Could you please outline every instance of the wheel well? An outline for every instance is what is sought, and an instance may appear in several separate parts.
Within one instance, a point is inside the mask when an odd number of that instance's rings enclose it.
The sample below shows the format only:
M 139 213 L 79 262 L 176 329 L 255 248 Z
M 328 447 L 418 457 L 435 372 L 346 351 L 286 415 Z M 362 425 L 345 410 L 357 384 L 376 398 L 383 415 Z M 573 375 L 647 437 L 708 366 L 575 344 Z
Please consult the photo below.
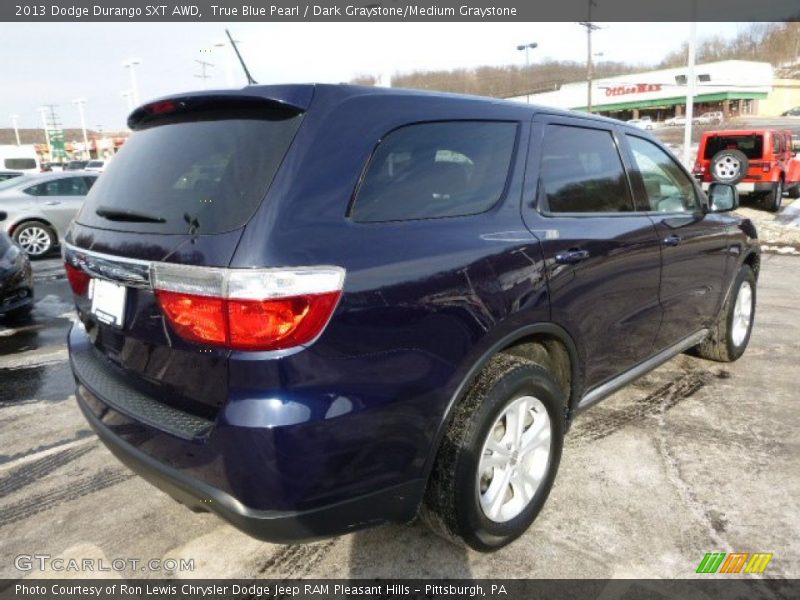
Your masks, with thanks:
M 760 267 L 760 256 L 756 252 L 752 252 L 744 259 L 744 264 L 748 265 L 753 271 L 756 278 L 758 278 Z
M 573 387 L 573 367 L 568 348 L 562 341 L 552 335 L 538 333 L 515 341 L 500 351 L 529 360 L 544 367 L 551 373 L 561 389 L 564 397 L 565 411 L 569 410 Z

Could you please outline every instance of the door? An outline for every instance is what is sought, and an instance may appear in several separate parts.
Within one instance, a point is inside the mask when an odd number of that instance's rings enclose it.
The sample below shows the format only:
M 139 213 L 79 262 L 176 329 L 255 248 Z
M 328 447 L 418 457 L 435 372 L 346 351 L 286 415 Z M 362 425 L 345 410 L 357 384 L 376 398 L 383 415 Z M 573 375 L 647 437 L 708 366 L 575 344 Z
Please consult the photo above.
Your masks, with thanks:
M 718 311 L 723 291 L 722 286 L 728 248 L 730 218 L 724 215 L 705 214 L 698 191 L 690 176 L 669 153 L 650 140 L 629 133 L 627 139 L 632 161 L 636 168 L 635 187 L 640 203 L 647 205 L 662 247 L 662 262 L 660 299 L 664 312 L 664 318 L 656 340 L 656 350 L 663 349 L 710 325 Z
M 26 192 L 37 197 L 37 203 L 39 208 L 58 233 L 59 238 L 63 237 L 70 222 L 74 218 L 81 206 L 90 186 L 87 182 L 89 178 L 81 176 L 52 179 L 27 189 Z
M 583 385 L 587 390 L 621 373 L 650 356 L 662 316 L 658 295 L 660 275 L 660 248 L 654 225 L 645 213 L 637 212 L 619 146 L 619 140 L 613 126 L 589 120 L 536 116 L 528 169 L 539 175 L 535 199 L 524 205 L 524 217 L 527 225 L 541 241 L 547 266 L 552 321 L 566 329 L 575 341 L 584 366 Z

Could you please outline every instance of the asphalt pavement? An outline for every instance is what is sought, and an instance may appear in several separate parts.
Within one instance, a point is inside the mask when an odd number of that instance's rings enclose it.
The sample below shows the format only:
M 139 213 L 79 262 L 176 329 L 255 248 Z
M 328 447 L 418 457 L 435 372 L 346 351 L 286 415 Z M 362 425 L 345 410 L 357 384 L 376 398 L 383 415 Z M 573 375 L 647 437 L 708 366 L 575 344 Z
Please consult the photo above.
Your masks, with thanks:
M 766 552 L 774 554 L 764 576 L 800 577 L 800 459 L 797 360 L 800 331 L 800 257 L 764 255 L 755 328 L 747 354 L 735 364 L 720 364 L 686 356 L 678 357 L 581 416 L 567 438 L 560 471 L 548 503 L 530 530 L 519 540 L 495 554 L 484 555 L 458 548 L 432 534 L 422 524 L 390 525 L 308 545 L 284 546 L 255 541 L 210 514 L 194 514 L 128 471 L 96 440 L 77 409 L 63 340 L 72 320 L 72 307 L 58 259 L 35 262 L 37 302 L 32 321 L 21 326 L 0 325 L 0 577 L 39 576 L 236 577 L 527 577 L 531 578 L 692 577 L 706 552 Z M 27 570 L 25 556 L 67 558 L 127 561 L 122 572 Z M 178 559 L 171 570 L 148 569 L 148 560 Z

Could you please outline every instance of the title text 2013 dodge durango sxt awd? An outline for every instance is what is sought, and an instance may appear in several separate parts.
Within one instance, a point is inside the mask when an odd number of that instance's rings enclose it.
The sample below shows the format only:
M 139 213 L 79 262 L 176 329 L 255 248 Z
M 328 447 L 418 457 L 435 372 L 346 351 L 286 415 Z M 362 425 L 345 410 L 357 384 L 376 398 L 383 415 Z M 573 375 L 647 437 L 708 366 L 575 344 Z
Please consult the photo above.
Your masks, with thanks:
M 249 534 L 276 542 L 305 540 L 422 515 L 439 533 L 482 551 L 497 549 L 523 533 L 541 510 L 555 478 L 567 426 L 575 414 L 684 350 L 723 362 L 737 359 L 749 344 L 760 258 L 753 224 L 729 214 L 739 200 L 733 187 L 716 183 L 706 195 L 666 149 L 648 133 L 616 121 L 483 98 L 335 85 L 258 86 L 164 98 L 136 109 L 128 119 L 134 135 L 93 187 L 64 244 L 66 268 L 80 317 L 68 339 L 79 406 L 101 439 L 125 464 L 186 505 L 215 512 Z

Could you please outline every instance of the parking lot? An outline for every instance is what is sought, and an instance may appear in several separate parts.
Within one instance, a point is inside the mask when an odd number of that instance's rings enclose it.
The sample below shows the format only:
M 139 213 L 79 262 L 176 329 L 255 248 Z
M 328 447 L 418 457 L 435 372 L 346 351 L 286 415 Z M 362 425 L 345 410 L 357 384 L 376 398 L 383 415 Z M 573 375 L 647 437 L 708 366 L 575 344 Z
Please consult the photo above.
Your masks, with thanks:
M 73 312 L 58 258 L 35 262 L 37 302 L 33 320 L 21 326 L 0 325 L 0 577 L 41 576 L 41 571 L 21 572 L 14 566 L 17 555 L 138 560 L 181 558 L 194 560 L 194 570 L 173 573 L 183 577 L 530 577 L 691 577 L 706 552 L 766 552 L 775 554 L 765 576 L 800 577 L 800 459 L 797 358 L 800 318 L 796 295 L 800 287 L 800 257 L 769 254 L 763 257 L 755 330 L 747 354 L 735 364 L 719 364 L 681 355 L 579 418 L 568 437 L 559 474 L 551 497 L 536 523 L 520 540 L 491 556 L 464 551 L 438 538 L 419 523 L 387 526 L 309 545 L 279 546 L 253 540 L 209 514 L 192 513 L 129 472 L 94 438 L 75 404 L 64 339 Z M 165 576 L 164 572 L 138 569 L 117 574 L 150 577 Z M 59 572 L 58 576 L 89 576 L 94 573 Z

